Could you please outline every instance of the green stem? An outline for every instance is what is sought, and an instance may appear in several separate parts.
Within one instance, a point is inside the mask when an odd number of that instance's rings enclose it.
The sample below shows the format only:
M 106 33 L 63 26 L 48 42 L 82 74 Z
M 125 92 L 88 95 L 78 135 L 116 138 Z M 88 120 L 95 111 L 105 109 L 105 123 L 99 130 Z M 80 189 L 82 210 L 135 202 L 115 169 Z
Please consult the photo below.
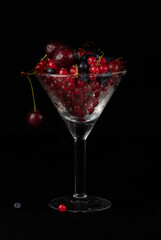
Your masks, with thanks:
M 32 95 L 34 108 L 34 112 L 38 111 L 37 110 L 36 105 L 34 92 L 32 83 L 30 78 L 27 74 L 26 76 L 28 79 L 30 84 Z
M 47 54 L 40 60 L 42 61 L 47 58 Z

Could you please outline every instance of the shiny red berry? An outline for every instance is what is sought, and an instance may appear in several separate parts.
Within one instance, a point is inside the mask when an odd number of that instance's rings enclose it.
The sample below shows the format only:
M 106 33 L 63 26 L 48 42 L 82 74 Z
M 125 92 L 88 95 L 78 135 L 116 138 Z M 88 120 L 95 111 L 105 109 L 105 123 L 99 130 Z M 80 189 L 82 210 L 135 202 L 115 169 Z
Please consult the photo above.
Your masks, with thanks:
M 42 114 L 38 111 L 33 111 L 29 112 L 29 113 L 27 117 L 27 121 L 30 126 L 34 128 L 37 128 L 41 126 L 44 120 L 44 118 Z
M 97 63 L 97 59 L 95 57 L 91 56 L 92 57 L 89 57 L 87 61 L 89 66 L 95 66 Z
M 45 69 L 43 65 L 41 64 L 37 64 L 35 68 L 35 71 L 38 73 L 43 73 Z
M 62 68 L 59 70 L 59 74 L 62 75 L 68 75 L 68 70 L 64 68 Z
M 92 106 L 89 110 L 88 108 L 88 112 L 90 115 L 94 112 L 94 108 Z
M 101 65 L 100 68 L 100 73 L 102 73 L 102 74 L 107 72 L 109 69 L 110 68 L 106 65 Z
M 48 58 L 47 60 L 47 64 L 46 68 L 48 69 L 51 68 L 56 70 L 57 68 L 57 67 L 54 62 L 54 61 Z
M 91 73 L 89 75 L 89 80 L 94 81 L 95 81 L 97 76 L 95 74 Z
M 90 69 L 91 72 L 94 73 L 99 73 L 100 69 L 100 67 L 98 66 L 92 66 Z
M 67 86 L 69 89 L 70 90 L 74 90 L 75 88 L 75 79 L 73 78 L 69 78 L 67 81 Z
M 77 82 L 77 86 L 80 88 L 84 86 L 85 84 L 82 80 L 78 79 Z
M 77 53 L 80 57 L 86 54 L 86 51 L 83 49 L 79 49 L 78 53 Z
M 76 67 L 74 66 L 70 68 L 70 73 L 71 75 L 75 75 L 77 71 Z
M 80 95 L 81 93 L 81 88 L 75 88 L 74 92 L 75 92 L 76 95 Z
M 93 93 L 95 94 L 95 98 L 99 98 L 100 94 L 100 91 L 97 90 Z
M 117 72 L 121 71 L 121 66 L 118 62 L 114 61 L 113 61 L 109 63 L 108 66 L 110 71 L 113 72 Z
M 60 204 L 58 207 L 59 212 L 65 212 L 67 209 L 65 205 L 64 204 Z
M 101 63 L 103 65 L 107 65 L 108 63 L 105 57 L 102 57 L 101 60 L 100 64 Z

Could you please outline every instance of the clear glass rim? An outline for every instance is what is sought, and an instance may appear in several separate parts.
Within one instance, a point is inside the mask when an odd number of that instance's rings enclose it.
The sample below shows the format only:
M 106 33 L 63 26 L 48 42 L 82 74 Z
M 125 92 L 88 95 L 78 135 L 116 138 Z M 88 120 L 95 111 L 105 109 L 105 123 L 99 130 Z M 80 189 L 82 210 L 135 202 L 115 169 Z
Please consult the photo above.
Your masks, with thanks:
M 79 77 L 81 78 L 83 74 L 84 73 L 75 75 L 71 74 L 63 75 L 58 74 L 42 73 L 37 73 L 36 76 L 46 77 L 50 77 L 65 78 L 70 77 L 79 78 Z M 101 74 L 94 73 L 90 73 L 86 74 L 87 77 L 92 75 L 98 77 L 109 77 L 109 73 L 109 72 Z M 111 75 L 114 76 L 119 74 L 120 75 L 126 75 L 127 71 L 128 70 L 125 70 L 121 71 L 112 73 L 110 72 Z

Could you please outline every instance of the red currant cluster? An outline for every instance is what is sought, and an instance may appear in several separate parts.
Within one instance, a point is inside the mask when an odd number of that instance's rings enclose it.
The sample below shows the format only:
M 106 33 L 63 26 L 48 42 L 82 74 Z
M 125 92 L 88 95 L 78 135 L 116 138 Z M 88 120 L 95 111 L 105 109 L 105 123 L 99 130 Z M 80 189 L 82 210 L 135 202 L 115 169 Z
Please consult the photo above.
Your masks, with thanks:
M 108 91 L 111 86 L 116 87 L 120 78 L 120 74 L 124 69 L 124 65 L 121 58 L 117 59 L 106 57 L 104 53 L 99 49 L 98 51 L 90 49 L 90 45 L 86 44 L 81 48 L 76 52 L 61 42 L 55 41 L 46 45 L 45 50 L 46 55 L 35 67 L 34 71 L 40 79 L 47 90 L 50 91 L 50 95 L 53 95 L 56 100 L 68 111 L 68 113 L 79 118 L 79 119 L 83 119 L 87 114 L 91 115 L 95 110 L 99 103 L 103 94 Z M 88 49 L 85 47 L 88 46 Z

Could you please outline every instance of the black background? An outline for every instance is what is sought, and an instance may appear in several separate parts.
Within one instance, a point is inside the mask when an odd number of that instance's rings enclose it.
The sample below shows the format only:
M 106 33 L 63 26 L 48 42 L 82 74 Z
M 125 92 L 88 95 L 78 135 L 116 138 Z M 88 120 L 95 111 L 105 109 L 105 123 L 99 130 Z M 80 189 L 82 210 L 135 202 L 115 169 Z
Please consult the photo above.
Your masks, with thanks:
M 87 236 L 103 238 L 104 235 L 113 239 L 143 239 L 147 236 L 157 236 L 160 232 L 160 219 L 161 215 L 160 200 L 160 176 L 161 172 L 160 157 L 160 137 L 161 133 L 160 122 L 160 98 L 161 92 L 160 71 L 159 9 L 155 4 L 147 3 L 143 7 L 138 3 L 108 3 L 101 1 L 92 3 L 84 1 L 72 3 L 68 2 L 64 3 L 31 1 L 26 1 L 20 4 L 13 3 L 4 5 L 1 33 L 1 63 L 0 126 L 1 146 L 0 155 L 1 159 L 0 168 L 0 216 L 1 239 L 58 239 L 87 238 Z M 26 124 L 26 115 L 33 108 L 29 82 L 20 76 L 21 71 L 28 71 L 35 65 L 44 54 L 44 46 L 49 40 L 61 39 L 67 41 L 77 49 L 87 40 L 94 40 L 100 43 L 109 55 L 123 56 L 128 61 L 128 73 L 113 96 L 89 137 L 87 143 L 87 193 L 105 197 L 112 201 L 113 205 L 111 212 L 102 214 L 82 215 L 58 215 L 48 208 L 48 201 L 54 197 L 73 193 L 74 177 L 73 140 L 57 112 L 43 90 L 35 80 L 34 84 L 38 109 L 44 113 L 46 119 L 43 128 L 39 130 L 33 130 Z M 13 206 L 15 202 L 20 202 L 22 207 L 16 210 Z

